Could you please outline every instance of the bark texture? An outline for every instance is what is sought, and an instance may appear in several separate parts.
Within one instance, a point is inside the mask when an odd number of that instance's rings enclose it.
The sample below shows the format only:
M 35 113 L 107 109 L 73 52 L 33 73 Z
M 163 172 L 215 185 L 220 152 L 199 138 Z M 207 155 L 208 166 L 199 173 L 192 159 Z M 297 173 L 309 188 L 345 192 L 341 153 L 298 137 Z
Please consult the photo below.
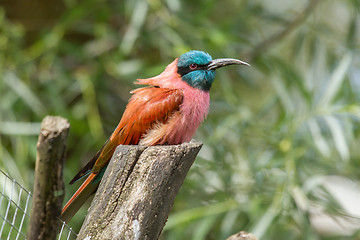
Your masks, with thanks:
M 194 141 L 180 145 L 144 147 L 142 146 L 119 146 L 116 150 L 108 166 L 104 176 L 95 196 L 77 239 L 129 239 L 133 240 L 140 239 L 158 239 L 159 236 L 165 224 L 176 195 L 182 184 L 202 145 L 201 142 Z
M 60 117 L 48 116 L 43 119 L 41 126 L 41 131 L 38 139 L 37 148 L 37 157 L 36 162 L 33 199 L 29 224 L 27 234 L 27 239 L 32 240 L 36 239 L 40 240 L 44 239 L 48 240 L 55 239 L 58 232 L 59 223 L 60 223 L 58 219 L 60 215 L 62 202 L 64 197 L 63 166 L 65 157 L 66 145 L 66 139 L 69 131 L 70 125 L 66 119 Z

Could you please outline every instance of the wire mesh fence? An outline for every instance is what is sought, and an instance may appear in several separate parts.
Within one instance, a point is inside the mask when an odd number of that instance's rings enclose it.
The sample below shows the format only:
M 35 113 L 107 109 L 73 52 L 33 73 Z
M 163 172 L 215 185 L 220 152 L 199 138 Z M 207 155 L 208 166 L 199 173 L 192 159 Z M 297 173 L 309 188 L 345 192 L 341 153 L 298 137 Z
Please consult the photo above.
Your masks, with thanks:
M 0 169 L 0 238 L 0 239 L 15 240 L 21 240 L 26 239 L 26 231 L 30 215 L 29 216 L 30 207 L 31 209 L 32 194 L 12 178 Z M 59 219 L 59 224 L 61 224 L 61 228 L 59 233 L 57 237 L 58 240 L 67 240 L 76 239 L 77 235 L 70 227 L 60 220 Z

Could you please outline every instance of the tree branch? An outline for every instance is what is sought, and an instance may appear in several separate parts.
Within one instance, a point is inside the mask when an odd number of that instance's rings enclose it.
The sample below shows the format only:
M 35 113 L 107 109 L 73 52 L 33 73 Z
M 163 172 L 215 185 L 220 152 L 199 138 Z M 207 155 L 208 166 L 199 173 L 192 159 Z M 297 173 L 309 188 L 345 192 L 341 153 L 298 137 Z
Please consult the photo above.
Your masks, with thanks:
M 257 58 L 260 55 L 264 52 L 268 50 L 271 46 L 277 43 L 283 38 L 285 37 L 293 31 L 307 19 L 307 18 L 312 12 L 320 1 L 318 0 L 310 0 L 308 4 L 302 12 L 296 17 L 291 21 L 287 23 L 284 29 L 280 30 L 280 31 L 275 33 L 263 41 L 256 45 L 250 53 L 249 56 L 250 61 Z

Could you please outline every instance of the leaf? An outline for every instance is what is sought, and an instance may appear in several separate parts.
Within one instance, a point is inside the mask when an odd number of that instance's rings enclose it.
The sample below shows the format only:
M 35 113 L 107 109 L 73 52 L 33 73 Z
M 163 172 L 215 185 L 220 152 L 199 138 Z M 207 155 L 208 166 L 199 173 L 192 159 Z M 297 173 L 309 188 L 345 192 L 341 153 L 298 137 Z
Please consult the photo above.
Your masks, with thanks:
M 337 67 L 330 76 L 329 81 L 326 87 L 326 89 L 318 105 L 321 107 L 324 107 L 330 104 L 336 95 L 339 91 L 349 68 L 352 60 L 352 55 L 349 51 L 340 61 L 339 65 Z
M 0 134 L 15 135 L 38 135 L 40 131 L 40 127 L 41 123 L 37 122 L 0 122 Z
M 331 151 L 329 146 L 322 134 L 319 126 L 316 120 L 314 119 L 309 119 L 307 122 L 309 129 L 315 144 L 320 153 L 327 158 L 330 157 Z
M 272 83 L 280 99 L 280 101 L 287 113 L 294 113 L 295 111 L 295 107 L 292 101 L 292 99 L 290 95 L 288 90 L 284 84 L 279 78 L 278 76 L 272 75 L 274 76 L 270 77 Z
M 22 99 L 23 99 L 24 103 L 28 105 L 28 107 L 39 116 L 41 116 L 45 114 L 46 109 L 45 107 L 37 97 L 37 95 L 22 81 L 12 72 L 8 71 L 6 71 L 3 79 L 6 84 Z
M 196 208 L 191 209 L 177 213 L 171 215 L 165 227 L 165 230 L 169 230 L 178 226 L 179 225 L 201 218 L 215 215 L 223 213 L 231 210 L 236 208 L 238 204 L 234 201 L 230 200 L 228 201 L 222 202 L 208 205 Z
M 121 51 L 128 55 L 132 50 L 135 40 L 139 37 L 139 33 L 142 26 L 143 26 L 146 19 L 147 14 L 148 10 L 148 5 L 147 1 L 143 0 L 137 0 L 133 10 L 131 21 L 120 45 L 120 47 Z
M 332 137 L 336 148 L 339 154 L 343 160 L 349 160 L 350 156 L 349 147 L 347 143 L 346 139 L 343 133 L 344 131 L 338 119 L 332 116 L 329 115 L 324 117 L 324 119 L 328 126 L 330 131 L 331 131 Z

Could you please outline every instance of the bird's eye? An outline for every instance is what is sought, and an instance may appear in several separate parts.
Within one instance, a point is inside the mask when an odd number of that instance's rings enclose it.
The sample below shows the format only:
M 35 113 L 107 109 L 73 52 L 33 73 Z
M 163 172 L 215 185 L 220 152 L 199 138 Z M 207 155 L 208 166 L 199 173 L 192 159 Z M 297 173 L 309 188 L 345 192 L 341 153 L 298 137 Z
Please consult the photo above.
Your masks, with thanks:
M 189 66 L 191 70 L 193 70 L 197 69 L 198 65 L 193 63 L 194 64 L 190 64 Z

